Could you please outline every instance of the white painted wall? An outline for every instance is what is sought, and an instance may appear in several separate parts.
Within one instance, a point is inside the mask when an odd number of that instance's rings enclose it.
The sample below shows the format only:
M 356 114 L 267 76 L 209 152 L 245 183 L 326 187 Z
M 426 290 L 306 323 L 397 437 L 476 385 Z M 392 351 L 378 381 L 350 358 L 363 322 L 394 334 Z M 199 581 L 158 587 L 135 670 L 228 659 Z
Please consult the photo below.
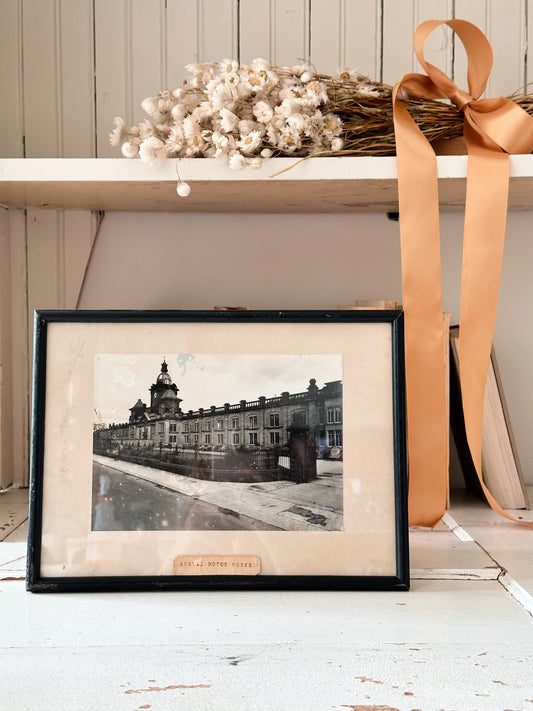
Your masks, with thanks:
M 183 80 L 185 63 L 232 56 L 246 62 L 259 55 L 281 65 L 309 58 L 321 72 L 346 65 L 392 84 L 417 66 L 412 50 L 412 31 L 422 20 L 455 16 L 472 20 L 487 33 L 496 55 L 487 95 L 509 94 L 533 79 L 532 53 L 526 53 L 528 36 L 533 36 L 533 0 L 311 0 L 156 0 L 1 0 L 0 5 L 0 88 L 3 99 L 0 138 L 1 157 L 115 157 L 119 153 L 107 143 L 114 115 L 133 123 L 142 120 L 141 99 L 161 88 L 174 88 Z M 86 307 L 163 307 L 208 308 L 221 302 L 261 307 L 330 307 L 359 298 L 383 297 L 400 299 L 400 265 L 397 226 L 382 215 L 280 216 L 146 215 L 110 214 L 105 218 L 80 304 Z M 32 316 L 33 308 L 75 307 L 98 221 L 97 216 L 81 212 L 30 210 L 1 214 L 3 274 L 8 263 L 11 276 L 8 299 L 4 280 L 0 347 L 2 352 L 1 419 L 3 430 L 1 485 L 27 480 L 27 428 Z M 529 327 L 533 295 L 528 272 L 533 257 L 529 214 L 511 214 L 495 342 L 526 476 L 533 484 L 533 439 L 528 434 L 533 415 L 533 388 L 528 368 L 533 359 L 533 336 Z M 442 217 L 446 308 L 457 316 L 462 217 L 448 214 Z M 446 30 L 438 30 L 428 41 L 426 56 L 465 84 L 465 55 Z

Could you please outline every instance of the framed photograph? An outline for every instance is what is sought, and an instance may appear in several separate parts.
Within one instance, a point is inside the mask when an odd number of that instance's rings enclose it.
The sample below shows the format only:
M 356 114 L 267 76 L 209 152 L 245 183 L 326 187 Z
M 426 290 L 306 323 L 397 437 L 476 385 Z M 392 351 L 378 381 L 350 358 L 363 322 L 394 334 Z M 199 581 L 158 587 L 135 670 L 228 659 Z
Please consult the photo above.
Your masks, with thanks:
M 409 589 L 403 330 L 402 311 L 42 311 L 36 312 L 29 541 L 27 585 L 30 591 L 205 589 Z

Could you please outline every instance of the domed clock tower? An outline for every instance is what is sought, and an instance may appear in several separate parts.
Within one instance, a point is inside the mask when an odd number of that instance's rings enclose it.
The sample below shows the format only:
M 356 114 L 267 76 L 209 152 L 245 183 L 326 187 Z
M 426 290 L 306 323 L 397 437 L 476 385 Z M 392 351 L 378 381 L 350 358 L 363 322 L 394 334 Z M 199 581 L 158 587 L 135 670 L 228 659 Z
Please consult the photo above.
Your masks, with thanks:
M 179 412 L 179 406 L 182 400 L 177 396 L 178 390 L 177 386 L 173 383 L 172 379 L 168 371 L 168 367 L 165 359 L 161 365 L 161 371 L 157 378 L 155 383 L 150 386 L 151 401 L 150 408 L 154 411 L 159 409 L 159 406 L 162 400 L 168 400 L 173 399 L 177 409 Z

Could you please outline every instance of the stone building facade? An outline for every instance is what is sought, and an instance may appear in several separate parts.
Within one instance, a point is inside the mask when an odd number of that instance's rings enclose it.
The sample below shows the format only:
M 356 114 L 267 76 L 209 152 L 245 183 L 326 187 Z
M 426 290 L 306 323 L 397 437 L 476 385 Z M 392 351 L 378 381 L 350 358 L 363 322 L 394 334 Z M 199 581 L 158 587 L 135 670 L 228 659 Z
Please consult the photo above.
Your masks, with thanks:
M 283 392 L 280 396 L 269 398 L 262 396 L 253 401 L 242 400 L 234 404 L 229 403 L 183 412 L 179 392 L 168 371 L 167 363 L 163 361 L 161 371 L 150 388 L 150 405 L 145 404 L 140 398 L 130 409 L 129 422 L 95 430 L 95 448 L 103 448 L 127 446 L 179 449 L 224 450 L 237 447 L 256 448 L 285 447 L 288 443 L 291 428 L 305 428 L 309 436 L 314 439 L 318 450 L 342 447 L 342 381 L 327 382 L 321 389 L 316 384 L 315 379 L 311 379 L 306 390 L 298 393 Z

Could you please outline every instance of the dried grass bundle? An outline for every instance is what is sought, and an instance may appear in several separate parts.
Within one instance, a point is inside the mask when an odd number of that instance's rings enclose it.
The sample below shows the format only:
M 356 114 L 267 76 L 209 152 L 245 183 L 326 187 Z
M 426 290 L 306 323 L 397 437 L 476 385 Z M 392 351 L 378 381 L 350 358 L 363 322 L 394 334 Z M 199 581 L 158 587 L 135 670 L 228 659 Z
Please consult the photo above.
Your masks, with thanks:
M 393 88 L 389 85 L 364 78 L 360 80 L 339 79 L 329 76 L 323 75 L 318 77 L 327 87 L 329 102 L 323 109 L 334 113 L 343 120 L 343 150 L 326 155 L 376 156 L 395 155 L 395 141 L 393 121 L 392 94 Z M 463 114 L 450 102 L 405 96 L 403 100 L 409 112 L 429 142 L 433 145 L 461 137 L 463 133 Z M 529 114 L 533 116 L 533 95 L 518 94 L 513 94 L 510 98 Z M 371 94 L 366 87 L 372 87 L 375 91 Z

